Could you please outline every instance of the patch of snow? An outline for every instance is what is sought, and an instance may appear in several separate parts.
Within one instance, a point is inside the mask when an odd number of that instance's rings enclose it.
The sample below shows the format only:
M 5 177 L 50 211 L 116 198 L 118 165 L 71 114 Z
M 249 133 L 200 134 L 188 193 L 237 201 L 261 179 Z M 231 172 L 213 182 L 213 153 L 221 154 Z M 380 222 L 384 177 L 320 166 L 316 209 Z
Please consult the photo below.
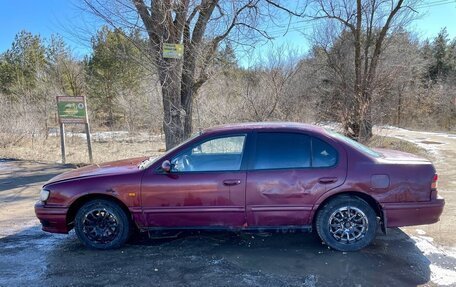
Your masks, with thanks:
M 399 136 L 391 135 L 393 137 L 404 140 L 408 141 L 415 144 L 421 148 L 422 148 L 428 152 L 432 155 L 437 158 L 440 156 L 439 147 L 438 149 L 437 145 L 426 144 L 421 142 L 421 140 L 412 139 L 404 137 Z
M 434 254 L 451 257 L 456 259 L 456 249 L 452 248 L 445 248 L 437 246 L 433 244 L 433 238 L 426 236 L 411 236 L 411 238 L 415 243 L 416 246 L 422 251 L 425 256 L 432 254 Z M 456 270 L 447 269 L 439 266 L 435 264 L 430 264 L 431 277 L 431 281 L 439 285 L 447 286 L 456 284 Z M 425 232 L 417 228 L 417 232 L 421 231 Z
M 334 131 L 339 132 L 343 131 L 343 127 L 341 123 L 333 122 L 315 122 L 313 124 L 321 127 L 327 129 Z
M 430 153 L 430 154 L 436 158 L 440 158 L 440 146 L 444 145 L 444 143 L 433 144 L 428 142 L 425 142 L 428 140 L 432 142 L 433 141 L 426 138 L 421 138 L 419 139 L 415 137 L 410 137 L 400 134 L 388 134 L 387 132 L 383 133 L 381 132 L 383 131 L 379 130 L 378 129 L 376 133 L 382 135 L 386 135 L 390 137 L 396 138 L 410 142 L 425 150 Z M 425 133 L 423 132 L 416 132 L 420 134 Z M 403 130 L 406 131 L 408 130 Z
M 430 265 L 431 275 L 431 281 L 439 285 L 448 286 L 454 286 L 456 283 L 456 271 L 448 269 L 443 268 L 433 264 Z
M 394 126 L 387 125 L 383 125 L 381 126 L 375 126 L 376 128 L 381 129 L 391 130 L 398 131 L 409 132 L 413 132 L 425 135 L 437 136 L 449 138 L 455 138 L 456 136 L 456 134 L 440 132 L 432 132 L 424 131 L 412 130 L 398 127 Z
M 455 258 L 456 260 L 456 250 L 439 247 L 433 244 L 433 238 L 426 236 L 411 236 L 411 239 L 414 241 L 416 246 L 422 251 L 424 255 L 435 254 L 440 254 Z
M 0 238 L 2 238 L 15 234 L 31 227 L 38 226 L 40 225 L 38 219 L 34 218 L 34 219 L 24 222 L 19 223 L 21 224 L 13 224 L 10 226 L 1 228 L 0 231 Z
M 414 230 L 418 233 L 417 234 L 421 235 L 425 235 L 426 233 L 424 230 L 420 229 L 418 229 Z
M 398 127 L 389 125 L 384 125 L 382 126 L 376 126 L 377 128 L 382 129 L 392 130 L 401 131 L 412 131 L 404 128 L 402 128 Z

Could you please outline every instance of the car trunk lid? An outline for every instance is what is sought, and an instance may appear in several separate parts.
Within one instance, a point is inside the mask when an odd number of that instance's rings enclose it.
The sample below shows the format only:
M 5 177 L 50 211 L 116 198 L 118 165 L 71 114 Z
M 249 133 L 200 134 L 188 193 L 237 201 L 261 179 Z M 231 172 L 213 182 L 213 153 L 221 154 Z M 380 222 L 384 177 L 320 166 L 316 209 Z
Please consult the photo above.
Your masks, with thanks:
M 380 148 L 373 148 L 373 150 L 381 154 L 382 155 L 381 159 L 383 160 L 392 161 L 403 163 L 409 162 L 413 163 L 417 163 L 432 164 L 429 160 L 421 156 L 405 152 Z

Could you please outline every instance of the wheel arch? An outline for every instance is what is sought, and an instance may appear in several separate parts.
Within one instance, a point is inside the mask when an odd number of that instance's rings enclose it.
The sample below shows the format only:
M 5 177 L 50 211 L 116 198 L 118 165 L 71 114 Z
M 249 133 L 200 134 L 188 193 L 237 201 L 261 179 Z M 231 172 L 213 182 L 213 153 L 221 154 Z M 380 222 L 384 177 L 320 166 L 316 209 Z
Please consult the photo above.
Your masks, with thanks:
M 77 212 L 82 206 L 88 202 L 93 200 L 100 199 L 107 200 L 115 203 L 119 205 L 126 213 L 129 219 L 132 220 L 132 215 L 130 211 L 124 202 L 114 196 L 98 193 L 90 193 L 76 199 L 76 200 L 72 202 L 68 210 L 66 220 L 67 224 L 71 229 L 74 225 L 74 220 Z
M 380 219 L 382 223 L 382 227 L 384 224 L 384 213 L 380 204 L 377 200 L 370 195 L 363 192 L 355 191 L 343 191 L 345 192 L 341 192 L 330 195 L 323 199 L 322 200 L 319 204 L 317 208 L 313 211 L 311 220 L 312 224 L 312 226 L 315 226 L 315 221 L 317 217 L 318 212 L 330 201 L 336 198 L 336 197 L 345 196 L 352 196 L 357 197 L 363 200 L 369 204 L 376 214 Z

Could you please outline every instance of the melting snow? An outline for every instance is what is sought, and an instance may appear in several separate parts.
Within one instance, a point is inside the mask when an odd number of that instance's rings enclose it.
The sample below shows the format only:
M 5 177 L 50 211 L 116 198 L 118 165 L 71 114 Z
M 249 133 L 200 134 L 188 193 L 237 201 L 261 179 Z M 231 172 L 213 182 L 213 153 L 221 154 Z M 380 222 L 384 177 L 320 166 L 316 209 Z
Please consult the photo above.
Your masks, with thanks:
M 418 233 L 417 234 L 421 235 L 425 235 L 426 233 L 424 230 L 420 229 L 418 229 L 414 230 Z
M 437 284 L 447 286 L 454 286 L 456 283 L 456 271 L 439 267 L 439 266 L 432 264 L 430 265 L 431 275 L 431 281 Z
M 436 254 L 441 254 L 447 256 L 452 257 L 456 259 L 456 250 L 440 247 L 433 244 L 433 238 L 426 236 L 411 236 L 411 238 L 415 243 L 416 246 L 422 251 L 424 255 L 428 255 L 433 253 Z
M 456 250 L 439 247 L 433 244 L 433 238 L 425 236 L 411 236 L 411 238 L 415 243 L 416 246 L 427 256 L 431 254 L 436 254 L 451 257 L 456 259 Z M 430 264 L 431 277 L 431 281 L 439 285 L 446 286 L 452 285 L 456 284 L 456 270 L 449 269 L 441 267 L 435 264 Z M 425 232 L 417 228 L 417 232 L 421 231 Z

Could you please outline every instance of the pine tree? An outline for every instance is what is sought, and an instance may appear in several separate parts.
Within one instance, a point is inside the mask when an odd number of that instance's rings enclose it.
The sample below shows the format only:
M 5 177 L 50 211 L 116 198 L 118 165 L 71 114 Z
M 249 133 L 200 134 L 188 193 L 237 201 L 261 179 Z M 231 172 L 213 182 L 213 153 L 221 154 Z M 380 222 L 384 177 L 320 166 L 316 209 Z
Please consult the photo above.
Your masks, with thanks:
M 431 63 L 428 70 L 429 78 L 434 81 L 436 81 L 439 79 L 443 80 L 447 77 L 451 70 L 451 66 L 449 60 L 450 48 L 448 44 L 449 41 L 448 36 L 447 29 L 444 27 L 433 41 L 431 46 L 432 52 L 432 58 Z

